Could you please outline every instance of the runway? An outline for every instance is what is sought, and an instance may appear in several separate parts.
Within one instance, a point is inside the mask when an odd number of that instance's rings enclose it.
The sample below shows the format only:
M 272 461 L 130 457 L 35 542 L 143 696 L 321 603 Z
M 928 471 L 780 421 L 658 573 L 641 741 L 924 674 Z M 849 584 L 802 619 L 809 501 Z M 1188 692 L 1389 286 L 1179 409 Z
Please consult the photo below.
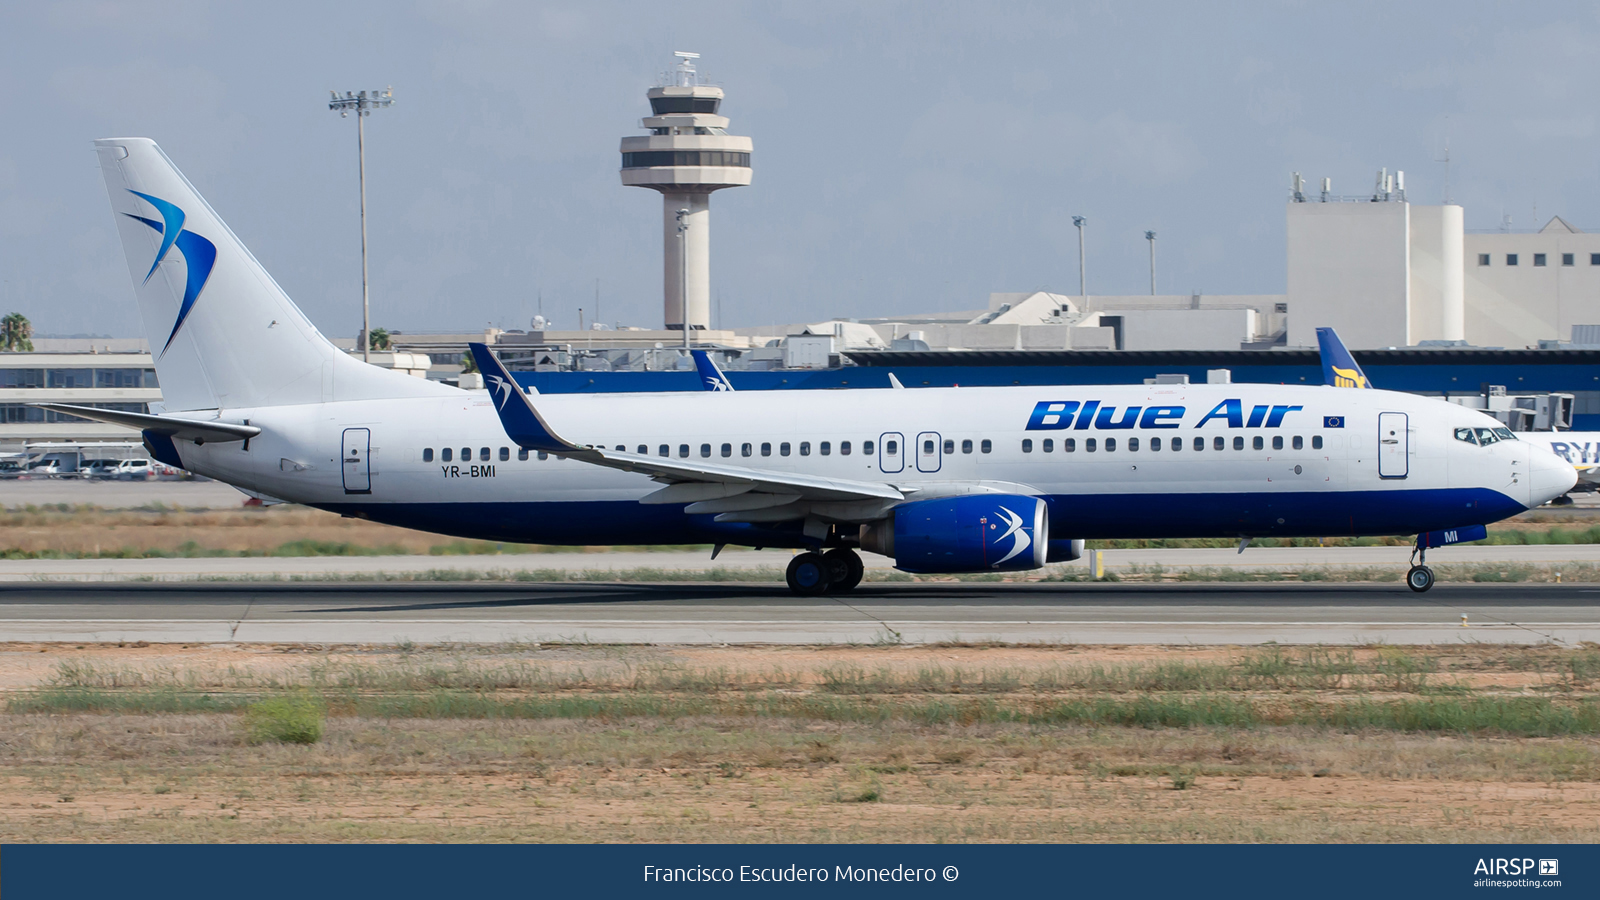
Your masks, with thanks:
M 967 641 L 1122 644 L 1372 644 L 1600 642 L 1600 585 L 1441 585 L 1422 596 L 1397 585 L 867 584 L 845 597 L 795 598 L 778 585 L 630 584 L 86 584 L 59 583 L 0 587 L 0 641 L 362 644 L 472 642 L 667 644 L 797 644 Z

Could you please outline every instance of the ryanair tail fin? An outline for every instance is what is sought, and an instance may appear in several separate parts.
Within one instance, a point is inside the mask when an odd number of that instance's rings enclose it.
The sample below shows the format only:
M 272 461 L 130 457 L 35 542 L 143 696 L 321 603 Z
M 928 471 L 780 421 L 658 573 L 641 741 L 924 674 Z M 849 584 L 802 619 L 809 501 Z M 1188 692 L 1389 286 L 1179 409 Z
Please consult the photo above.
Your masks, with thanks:
M 734 388 L 727 377 L 704 350 L 691 350 L 697 369 L 705 390 L 713 392 L 733 392 Z
M 454 389 L 390 370 L 367 365 L 336 348 L 322 336 L 155 143 L 147 138 L 115 138 L 94 141 L 168 411 L 291 405 L 341 400 L 380 399 L 448 394 Z
M 1326 384 L 1330 386 L 1356 388 L 1372 388 L 1373 386 L 1332 327 L 1320 327 L 1316 329 Z

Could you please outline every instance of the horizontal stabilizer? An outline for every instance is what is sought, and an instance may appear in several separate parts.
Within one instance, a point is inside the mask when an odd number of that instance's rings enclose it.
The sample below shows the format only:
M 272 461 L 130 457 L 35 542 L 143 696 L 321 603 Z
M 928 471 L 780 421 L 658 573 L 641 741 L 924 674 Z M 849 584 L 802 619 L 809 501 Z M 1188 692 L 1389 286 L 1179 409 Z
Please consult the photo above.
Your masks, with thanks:
M 247 440 L 261 433 L 260 427 L 216 421 L 197 420 L 150 414 L 119 411 L 59 403 L 34 403 L 28 405 L 93 420 L 198 443 Z

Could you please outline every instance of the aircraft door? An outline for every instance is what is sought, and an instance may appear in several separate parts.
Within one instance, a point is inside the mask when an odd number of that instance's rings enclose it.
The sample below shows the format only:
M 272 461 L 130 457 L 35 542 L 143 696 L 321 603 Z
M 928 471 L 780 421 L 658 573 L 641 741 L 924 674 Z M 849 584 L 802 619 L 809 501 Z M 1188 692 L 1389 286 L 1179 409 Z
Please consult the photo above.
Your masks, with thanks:
M 1380 478 L 1390 478 L 1399 479 L 1408 477 L 1409 461 L 1408 416 L 1403 413 L 1384 412 L 1379 414 L 1379 435 L 1378 462 Z
M 370 494 L 370 430 L 366 428 L 348 428 L 343 431 L 341 456 L 344 489 L 346 494 Z
M 942 463 L 940 434 L 933 432 L 924 432 L 917 435 L 916 448 L 916 463 L 918 471 L 926 473 L 931 473 L 939 471 Z
M 880 470 L 885 473 L 897 473 L 903 471 L 905 465 L 904 460 L 903 435 L 899 433 L 884 433 L 880 436 L 879 445 L 879 458 Z

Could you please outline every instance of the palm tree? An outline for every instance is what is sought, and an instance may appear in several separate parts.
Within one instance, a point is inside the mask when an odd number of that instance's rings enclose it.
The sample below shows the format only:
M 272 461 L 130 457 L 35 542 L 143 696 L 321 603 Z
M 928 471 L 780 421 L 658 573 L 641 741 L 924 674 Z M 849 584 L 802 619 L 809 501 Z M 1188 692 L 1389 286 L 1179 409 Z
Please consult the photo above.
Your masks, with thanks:
M 31 340 L 32 326 L 28 319 L 20 312 L 13 312 L 0 319 L 0 351 L 9 352 L 32 352 L 34 348 Z
M 369 337 L 369 349 L 384 351 L 389 350 L 391 345 L 391 337 L 385 328 L 379 327 L 371 331 Z

